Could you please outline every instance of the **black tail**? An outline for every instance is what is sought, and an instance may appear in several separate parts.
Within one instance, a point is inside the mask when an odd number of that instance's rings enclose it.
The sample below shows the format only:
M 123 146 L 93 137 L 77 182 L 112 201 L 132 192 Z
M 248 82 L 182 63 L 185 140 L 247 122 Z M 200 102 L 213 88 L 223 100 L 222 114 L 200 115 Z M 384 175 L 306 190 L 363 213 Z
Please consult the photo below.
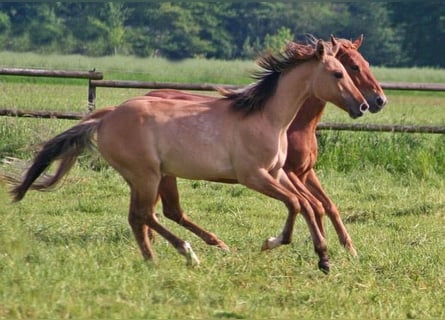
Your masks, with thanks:
M 45 190 L 54 185 L 67 173 L 74 163 L 76 159 L 86 148 L 90 148 L 93 144 L 92 140 L 93 136 L 96 131 L 100 121 L 99 119 L 92 119 L 83 122 L 67 130 L 45 143 L 41 151 L 37 154 L 22 180 L 11 177 L 6 177 L 14 186 L 11 192 L 14 201 L 20 201 L 29 189 Z M 55 160 L 61 160 L 56 174 L 52 176 L 48 176 L 43 182 L 33 183 Z

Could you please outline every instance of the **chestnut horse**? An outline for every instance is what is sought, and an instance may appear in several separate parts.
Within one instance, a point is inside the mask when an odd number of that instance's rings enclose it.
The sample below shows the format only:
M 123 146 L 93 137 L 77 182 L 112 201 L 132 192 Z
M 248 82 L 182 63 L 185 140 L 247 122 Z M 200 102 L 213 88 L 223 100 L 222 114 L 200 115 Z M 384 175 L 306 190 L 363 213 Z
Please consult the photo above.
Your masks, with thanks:
M 154 255 L 148 234 L 151 228 L 170 242 L 185 257 L 188 264 L 199 263 L 198 259 L 189 244 L 172 233 L 159 222 L 154 212 L 160 184 L 164 175 L 199 180 L 239 183 L 284 203 L 288 209 L 288 217 L 283 233 L 292 228 L 296 214 L 301 211 L 306 220 L 311 233 L 315 250 L 319 257 L 319 268 L 329 272 L 329 262 L 325 237 L 320 233 L 314 213 L 303 191 L 293 185 L 282 168 L 286 159 L 287 147 L 287 129 L 306 99 L 310 96 L 333 103 L 349 111 L 352 117 L 360 117 L 369 108 L 365 99 L 353 83 L 343 66 L 335 57 L 339 47 L 335 46 L 331 49 L 320 40 L 316 44 L 306 45 L 294 43 L 289 44 L 283 53 L 264 56 L 257 61 L 263 72 L 257 73 L 258 81 L 245 89 L 220 99 L 199 102 L 142 96 L 125 101 L 112 112 L 99 111 L 45 143 L 21 181 L 17 179 L 11 192 L 15 201 L 21 200 L 29 189 L 46 189 L 62 178 L 85 148 L 93 144 L 93 137 L 97 135 L 97 146 L 100 153 L 114 169 L 120 173 L 130 188 L 129 222 L 144 259 L 152 259 Z M 33 182 L 56 160 L 61 160 L 55 176 L 36 184 Z
M 317 151 L 316 128 L 324 110 L 326 103 L 314 97 L 310 97 L 305 102 L 288 129 L 288 152 L 284 168 L 294 185 L 303 183 L 307 189 L 321 204 L 313 206 L 314 211 L 321 234 L 325 237 L 325 230 L 322 218 L 326 212 L 331 220 L 338 235 L 341 244 L 353 255 L 357 254 L 349 234 L 346 229 L 336 206 L 324 191 L 314 170 L 314 166 L 317 158 Z M 365 97 L 373 114 L 379 111 L 385 106 L 387 100 L 382 89 L 369 68 L 369 64 L 358 51 L 363 41 L 363 34 L 353 42 L 348 40 L 331 37 L 332 44 L 341 46 L 335 57 L 342 63 L 355 84 Z M 159 193 L 163 204 L 163 211 L 166 216 L 187 228 L 202 238 L 206 243 L 223 248 L 228 248 L 225 244 L 213 234 L 204 230 L 192 222 L 183 211 L 179 202 L 179 196 L 175 177 L 164 176 L 161 181 Z M 192 101 L 206 101 L 217 98 L 211 96 L 192 94 L 176 90 L 162 89 L 150 92 L 146 95 L 170 99 L 182 99 Z M 263 249 L 272 249 L 274 242 L 265 242 Z M 312 199 L 311 204 L 318 203 Z

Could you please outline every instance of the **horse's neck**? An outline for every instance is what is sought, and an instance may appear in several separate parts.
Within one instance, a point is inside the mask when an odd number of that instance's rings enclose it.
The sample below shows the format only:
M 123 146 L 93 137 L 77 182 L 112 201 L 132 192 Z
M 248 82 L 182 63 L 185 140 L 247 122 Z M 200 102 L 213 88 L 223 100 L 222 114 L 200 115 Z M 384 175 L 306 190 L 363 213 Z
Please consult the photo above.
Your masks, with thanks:
M 306 99 L 310 98 L 311 92 L 311 72 L 310 68 L 305 68 L 295 67 L 295 69 L 281 75 L 274 95 L 270 98 L 264 111 L 264 113 L 269 121 L 273 123 L 275 127 L 280 127 L 287 130 L 297 113 L 303 105 Z
M 306 131 L 310 132 L 315 131 L 318 124 L 323 114 L 326 104 L 326 102 L 320 100 L 312 96 L 311 95 L 304 103 L 293 120 L 290 126 L 289 130 L 295 130 Z

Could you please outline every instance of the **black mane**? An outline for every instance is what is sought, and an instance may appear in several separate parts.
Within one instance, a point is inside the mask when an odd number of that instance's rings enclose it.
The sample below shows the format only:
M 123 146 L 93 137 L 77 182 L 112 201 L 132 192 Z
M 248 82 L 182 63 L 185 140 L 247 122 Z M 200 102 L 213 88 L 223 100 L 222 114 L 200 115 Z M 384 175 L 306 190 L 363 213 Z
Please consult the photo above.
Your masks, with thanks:
M 290 41 L 283 51 L 275 54 L 268 53 L 257 60 L 257 65 L 261 68 L 252 74 L 252 78 L 258 81 L 240 90 L 231 90 L 222 92 L 226 98 L 233 101 L 232 106 L 234 110 L 245 112 L 246 115 L 262 109 L 267 101 L 275 92 L 279 78 L 282 72 L 294 66 L 312 58 L 315 54 L 315 45 L 311 44 L 301 44 Z

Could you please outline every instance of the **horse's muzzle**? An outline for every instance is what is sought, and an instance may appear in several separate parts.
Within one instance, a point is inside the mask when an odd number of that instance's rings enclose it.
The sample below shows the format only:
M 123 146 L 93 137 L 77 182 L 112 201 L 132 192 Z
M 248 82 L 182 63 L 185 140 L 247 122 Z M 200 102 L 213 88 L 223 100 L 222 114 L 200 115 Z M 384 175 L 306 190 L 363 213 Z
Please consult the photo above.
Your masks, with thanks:
M 382 108 L 386 105 L 387 101 L 386 97 L 378 96 L 376 99 L 376 104 L 381 108 Z
M 374 103 L 371 104 L 369 111 L 372 113 L 376 113 L 382 110 L 383 108 L 387 103 L 387 99 L 384 95 L 382 96 L 379 95 L 375 100 Z
M 364 115 L 365 112 L 369 109 L 369 105 L 367 103 L 363 103 L 359 106 L 358 110 L 351 110 L 350 108 L 349 113 L 350 117 L 354 119 L 358 118 Z

